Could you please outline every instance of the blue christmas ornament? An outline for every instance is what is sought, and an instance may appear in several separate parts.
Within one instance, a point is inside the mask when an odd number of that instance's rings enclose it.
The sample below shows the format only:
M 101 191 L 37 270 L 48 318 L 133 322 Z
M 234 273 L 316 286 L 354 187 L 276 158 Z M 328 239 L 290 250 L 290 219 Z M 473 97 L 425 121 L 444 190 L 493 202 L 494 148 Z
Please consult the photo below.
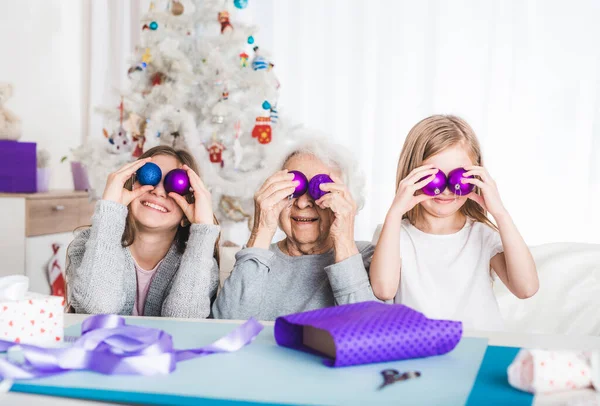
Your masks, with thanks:
M 272 105 L 270 115 L 271 122 L 272 124 L 276 124 L 278 121 L 278 112 L 276 107 Z
M 269 63 L 265 60 L 265 58 L 261 56 L 258 56 L 253 59 L 252 63 L 252 67 L 255 71 L 267 69 L 269 67 Z
M 239 9 L 243 9 L 247 7 L 248 3 L 248 0 L 234 0 L 234 6 Z
M 151 30 L 157 30 L 158 27 L 158 23 L 154 21 L 152 21 L 149 26 Z
M 149 163 L 144 164 L 141 168 L 137 170 L 136 174 L 137 180 L 141 185 L 150 185 L 155 186 L 161 181 L 162 177 L 162 172 L 159 166 L 151 162 L 147 162 Z
M 271 106 L 269 102 L 265 100 L 262 105 L 262 108 L 265 110 L 270 110 L 271 108 Z
M 147 63 L 146 62 L 142 62 L 142 64 L 141 64 L 143 68 L 146 68 L 147 67 Z
M 248 44 L 252 44 L 254 43 L 254 39 L 253 36 L 249 36 L 247 40 Z

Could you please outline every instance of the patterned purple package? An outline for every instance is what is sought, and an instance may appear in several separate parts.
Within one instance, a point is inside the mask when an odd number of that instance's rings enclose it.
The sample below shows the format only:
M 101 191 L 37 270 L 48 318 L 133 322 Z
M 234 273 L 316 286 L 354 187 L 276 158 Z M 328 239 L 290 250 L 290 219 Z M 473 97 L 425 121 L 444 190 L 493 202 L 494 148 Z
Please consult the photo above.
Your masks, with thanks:
M 278 345 L 302 351 L 314 353 L 315 345 L 307 346 L 306 331 L 319 331 L 318 339 L 322 339 L 326 336 L 333 340 L 330 352 L 319 350 L 320 354 L 330 354 L 334 359 L 328 359 L 323 362 L 327 365 L 337 367 L 419 358 L 445 354 L 453 350 L 462 338 L 462 322 L 428 319 L 422 314 L 406 306 L 397 304 L 386 304 L 372 301 L 320 309 L 276 318 L 274 330 L 275 338 Z

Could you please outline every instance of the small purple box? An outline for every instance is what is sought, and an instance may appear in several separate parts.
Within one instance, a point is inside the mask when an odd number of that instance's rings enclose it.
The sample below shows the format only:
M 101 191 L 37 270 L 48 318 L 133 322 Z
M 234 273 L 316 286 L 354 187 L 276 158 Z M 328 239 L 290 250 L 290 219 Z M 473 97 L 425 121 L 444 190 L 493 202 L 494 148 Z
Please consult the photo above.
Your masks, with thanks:
M 15 193 L 35 193 L 37 189 L 37 166 L 36 143 L 0 140 L 0 192 Z

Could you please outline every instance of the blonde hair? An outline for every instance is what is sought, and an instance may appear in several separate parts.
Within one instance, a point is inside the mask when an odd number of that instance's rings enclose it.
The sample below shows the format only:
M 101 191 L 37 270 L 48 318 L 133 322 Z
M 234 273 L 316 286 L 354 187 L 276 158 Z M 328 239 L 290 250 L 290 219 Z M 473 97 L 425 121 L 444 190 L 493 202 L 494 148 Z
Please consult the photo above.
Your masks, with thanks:
M 150 149 L 141 155 L 138 160 L 153 156 L 160 155 L 171 156 L 175 158 L 181 163 L 186 165 L 199 175 L 198 166 L 193 156 L 188 152 L 184 150 L 176 150 L 169 146 L 161 145 Z M 136 225 L 129 209 L 125 228 L 121 241 L 123 247 L 127 247 L 133 244 L 137 231 Z M 178 252 L 183 253 L 186 247 L 189 236 L 189 230 L 190 224 L 186 222 L 186 225 L 179 225 L 174 241 L 176 244 Z M 65 312 L 70 313 L 74 313 L 73 307 L 68 301 L 68 280 L 65 280 L 65 295 L 66 301 L 65 308 Z M 213 255 L 219 265 L 220 260 L 219 255 L 219 249 L 220 235 L 215 242 Z M 131 191 L 136 180 L 135 175 L 126 181 L 124 187 Z M 69 251 L 72 241 L 67 248 L 66 253 L 66 269 L 69 265 Z M 194 203 L 194 196 L 191 194 L 185 197 L 189 203 Z M 91 227 L 91 225 L 78 227 L 75 231 Z M 219 222 L 213 214 L 213 221 L 218 226 Z
M 433 115 L 422 120 L 411 129 L 405 140 L 398 163 L 396 181 L 396 192 L 400 183 L 415 168 L 422 166 L 424 161 L 448 148 L 458 145 L 464 145 L 475 165 L 483 166 L 480 144 L 473 130 L 467 122 L 460 118 L 452 115 Z M 497 231 L 497 227 L 487 218 L 487 212 L 478 204 L 468 198 L 466 202 L 460 209 L 461 213 L 474 220 L 486 224 Z M 414 225 L 421 214 L 422 208 L 418 205 L 403 215 Z M 473 193 L 481 194 L 477 187 Z

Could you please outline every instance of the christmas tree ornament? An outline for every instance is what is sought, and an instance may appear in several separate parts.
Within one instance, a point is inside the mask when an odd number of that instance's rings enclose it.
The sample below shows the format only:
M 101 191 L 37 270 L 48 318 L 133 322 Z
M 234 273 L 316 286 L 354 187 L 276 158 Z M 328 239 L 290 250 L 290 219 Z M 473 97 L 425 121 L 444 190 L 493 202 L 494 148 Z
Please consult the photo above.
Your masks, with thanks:
M 249 36 L 247 39 L 247 43 L 251 45 L 254 44 L 255 41 L 253 36 Z
M 268 63 L 264 57 L 260 55 L 258 46 L 257 45 L 254 49 L 255 54 L 254 58 L 252 62 L 252 68 L 256 71 L 266 69 L 268 68 Z
M 278 120 L 278 112 L 276 106 L 271 106 L 270 113 L 270 119 L 272 124 L 277 124 Z
M 142 28 L 143 31 L 146 30 L 150 29 L 149 28 L 148 24 L 144 24 Z
M 239 9 L 243 9 L 247 7 L 248 3 L 248 0 L 234 0 L 234 6 Z
M 190 187 L 190 182 L 186 171 L 182 169 L 175 169 L 166 174 L 164 181 L 164 187 L 168 194 L 172 192 L 183 196 L 188 195 Z
M 270 123 L 270 117 L 257 117 L 255 125 L 252 132 L 252 137 L 256 137 L 259 143 L 263 144 L 267 144 L 271 142 L 272 136 L 272 131 Z
M 221 124 L 224 122 L 224 118 L 227 114 L 227 110 L 226 103 L 222 101 L 218 101 L 212 109 L 211 111 L 212 115 L 212 119 L 211 121 L 216 124 Z
M 215 163 L 220 163 L 222 167 L 223 165 L 222 152 L 226 149 L 223 144 L 219 143 L 220 142 L 213 141 L 207 148 L 207 150 L 209 154 L 209 158 L 210 162 Z
M 149 28 L 154 31 L 158 29 L 158 23 L 156 21 L 152 21 L 149 25 Z
M 109 143 L 110 143 L 111 147 L 108 151 L 114 154 L 127 153 L 131 152 L 133 148 L 133 143 L 128 139 L 126 131 L 120 126 L 108 139 Z
M 229 92 L 226 90 L 224 91 L 223 91 L 222 95 L 221 100 L 228 100 L 229 96 Z
M 324 183 L 333 183 L 333 180 L 326 174 L 316 174 L 310 181 L 308 187 L 308 191 L 310 195 L 315 201 L 319 199 L 326 194 L 330 192 L 321 191 L 320 185 Z
M 262 108 L 265 110 L 270 110 L 271 108 L 271 104 L 269 102 L 265 100 L 262 105 Z
M 462 179 L 473 178 L 473 176 L 465 177 L 464 174 L 468 171 L 463 168 L 458 168 L 453 170 L 448 174 L 447 181 L 448 186 L 452 192 L 459 196 L 463 196 L 467 195 L 473 191 L 475 186 L 469 183 L 462 183 Z
M 223 11 L 218 13 L 218 21 L 220 22 L 221 26 L 221 33 L 229 32 L 229 31 L 233 30 L 233 26 L 231 24 L 229 20 L 230 16 L 228 11 Z
M 447 187 L 446 182 L 446 175 L 439 169 L 435 175 L 434 179 L 422 188 L 423 193 L 429 196 L 434 196 L 438 195 L 444 191 Z M 426 179 L 430 176 L 425 176 L 418 181 Z
M 183 14 L 184 10 L 184 8 L 183 4 L 179 1 L 175 0 L 173 0 L 171 6 L 171 13 L 176 16 Z
M 145 68 L 147 65 L 147 63 L 150 63 L 152 59 L 150 52 L 150 48 L 146 48 L 144 53 L 142 56 L 142 66 Z
M 159 72 L 155 72 L 150 78 L 152 86 L 154 86 L 161 85 L 162 83 L 166 77 L 163 73 Z
M 136 72 L 143 71 L 143 69 L 141 65 L 136 65 L 138 66 L 133 66 L 129 68 L 127 74 L 130 79 L 131 77 L 132 73 Z
M 248 63 L 248 60 L 249 56 L 247 53 L 243 52 L 239 54 L 240 59 L 240 63 L 241 67 L 247 67 Z
M 303 195 L 307 192 L 309 185 L 308 179 L 306 177 L 303 173 L 298 171 L 293 170 L 288 172 L 294 175 L 293 181 L 299 182 L 291 196 L 293 198 L 297 198 Z
M 137 158 L 142 155 L 143 151 L 143 147 L 145 142 L 145 131 L 147 120 L 143 120 L 141 117 L 134 113 L 130 113 L 128 120 L 126 124 L 126 129 L 131 135 L 132 140 L 135 145 L 135 148 L 132 154 L 132 157 Z
M 136 180 L 142 185 L 147 185 L 156 186 L 161 181 L 162 177 L 162 172 L 159 166 L 152 162 L 148 162 L 141 167 L 141 168 L 137 170 L 136 175 Z

